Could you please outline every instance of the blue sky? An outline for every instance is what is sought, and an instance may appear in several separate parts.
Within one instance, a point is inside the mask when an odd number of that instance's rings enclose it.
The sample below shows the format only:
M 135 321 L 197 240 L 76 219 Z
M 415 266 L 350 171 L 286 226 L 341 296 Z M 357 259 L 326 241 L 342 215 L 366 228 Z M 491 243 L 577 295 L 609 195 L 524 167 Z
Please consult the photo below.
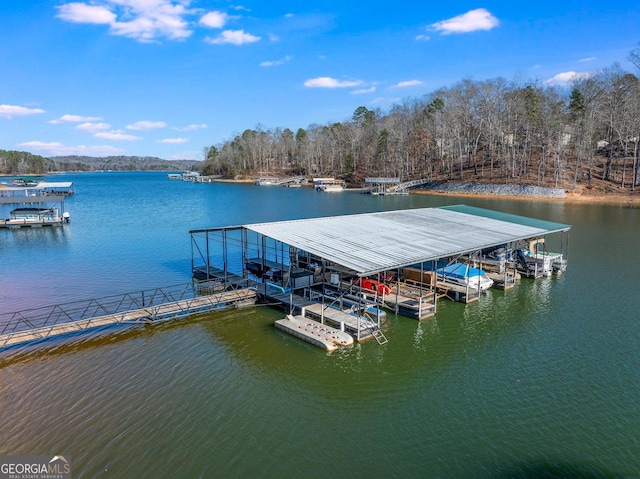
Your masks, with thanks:
M 45 156 L 70 155 L 132 155 L 201 160 L 204 148 L 227 140 L 249 128 L 301 128 L 348 120 L 358 106 L 387 110 L 392 104 L 421 96 L 465 78 L 480 80 L 500 77 L 521 82 L 536 81 L 549 84 L 566 84 L 577 75 L 587 75 L 618 62 L 626 70 L 636 73 L 626 57 L 640 43 L 640 1 L 539 1 L 520 6 L 520 2 L 326 1 L 316 4 L 303 2 L 255 1 L 233 3 L 198 0 L 89 0 L 85 1 L 1 0 L 0 5 L 0 149 L 27 151 Z

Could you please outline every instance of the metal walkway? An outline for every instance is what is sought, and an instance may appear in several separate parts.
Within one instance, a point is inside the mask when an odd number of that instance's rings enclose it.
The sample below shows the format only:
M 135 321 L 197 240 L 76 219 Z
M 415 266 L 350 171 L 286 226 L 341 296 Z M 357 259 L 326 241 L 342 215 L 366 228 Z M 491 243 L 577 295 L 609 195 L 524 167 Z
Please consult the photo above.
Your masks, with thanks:
M 202 287 L 191 283 L 183 285 L 125 294 L 16 312 L 0 314 L 0 349 L 20 344 L 38 341 L 65 334 L 82 332 L 111 325 L 128 324 L 153 323 L 186 317 L 195 314 L 254 304 L 258 297 L 256 291 L 248 288 L 225 290 L 223 285 L 213 289 L 218 291 L 210 295 L 211 286 Z
M 415 188 L 421 186 L 437 183 L 433 180 L 425 179 L 418 179 L 402 182 L 397 178 L 365 178 L 365 186 L 361 189 L 362 193 L 368 193 L 376 195 L 384 195 L 407 194 L 409 189 Z
M 415 188 L 419 186 L 426 185 L 434 182 L 433 180 L 421 179 L 415 179 L 417 180 L 408 181 L 395 185 L 389 188 L 390 192 L 402 193 L 406 193 L 408 189 Z

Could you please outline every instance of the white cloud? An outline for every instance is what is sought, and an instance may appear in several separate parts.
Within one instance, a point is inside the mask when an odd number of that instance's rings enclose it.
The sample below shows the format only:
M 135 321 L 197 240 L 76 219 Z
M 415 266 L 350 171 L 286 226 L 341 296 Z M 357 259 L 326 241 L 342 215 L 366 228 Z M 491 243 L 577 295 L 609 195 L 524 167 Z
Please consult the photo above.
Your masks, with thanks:
M 593 74 L 586 72 L 579 72 L 569 71 L 560 73 L 549 79 L 543 82 L 544 85 L 549 86 L 566 86 L 570 85 L 574 81 L 588 78 Z
M 441 34 L 466 33 L 481 30 L 490 30 L 499 25 L 499 20 L 483 7 L 478 9 L 472 10 L 452 18 L 434 23 L 430 26 L 437 31 L 443 32 Z
M 135 39 L 141 42 L 151 42 L 162 37 L 177 40 L 187 38 L 193 33 L 189 28 L 189 22 L 184 18 L 195 12 L 186 8 L 187 2 L 176 0 L 95 0 L 91 4 L 80 2 L 71 2 L 58 6 L 58 18 L 76 23 L 104 24 L 109 25 L 111 34 Z
M 179 131 L 194 131 L 200 129 L 204 129 L 208 127 L 206 124 L 192 124 L 184 127 L 175 127 L 172 129 Z
M 57 142 L 51 142 L 31 141 L 16 145 L 22 148 L 32 151 L 51 156 L 64 156 L 69 155 L 92 156 L 103 156 L 116 155 L 124 153 L 124 150 L 110 146 L 88 146 L 84 145 L 72 146 L 67 146 Z
M 48 122 L 52 124 L 69 123 L 92 122 L 103 120 L 101 117 L 92 117 L 76 115 L 66 114 L 57 119 L 51 120 Z
M 351 81 L 342 81 L 329 77 L 317 77 L 319 78 L 310 79 L 304 82 L 304 86 L 311 88 L 337 88 L 354 87 L 359 86 L 363 84 L 363 82 L 359 80 Z
M 14 116 L 27 116 L 29 115 L 45 113 L 45 110 L 40 109 L 36 109 L 19 106 L 2 104 L 0 107 L 0 116 L 5 118 L 10 119 Z
M 141 138 L 136 136 L 124 133 L 118 130 L 107 132 L 99 132 L 94 134 L 94 137 L 99 138 L 110 140 L 119 141 L 129 141 L 140 140 Z
M 189 23 L 176 16 L 156 14 L 157 15 L 145 16 L 139 17 L 131 21 L 123 22 L 117 22 L 111 25 L 111 30 L 114 34 L 135 39 L 141 42 L 151 42 L 160 37 L 166 37 L 173 40 L 183 39 L 189 37 L 193 32 L 186 28 Z
M 55 7 L 59 10 L 58 18 L 75 23 L 110 24 L 114 23 L 116 19 L 116 15 L 105 6 L 95 5 L 91 5 L 84 3 L 76 2 L 72 2 Z
M 580 58 L 579 62 L 590 62 L 596 60 L 596 57 L 589 57 L 581 59 Z
M 371 88 L 361 89 L 355 90 L 350 92 L 350 93 L 355 95 L 362 94 L 371 93 L 376 91 L 376 87 L 374 86 L 369 87 Z
M 432 38 L 430 36 L 422 34 L 420 34 L 416 36 L 415 40 L 418 41 L 428 41 Z
M 423 84 L 423 82 L 419 80 L 407 80 L 409 81 L 404 81 L 400 82 L 395 85 L 394 85 L 390 88 L 405 88 L 414 86 L 418 86 Z
M 163 128 L 167 126 L 165 122 L 159 121 L 153 121 L 145 120 L 143 121 L 139 121 L 125 127 L 128 129 L 131 130 L 147 130 Z
M 384 97 L 377 97 L 371 101 L 371 104 L 378 105 L 389 105 L 400 102 L 401 100 L 400 98 Z
M 291 56 L 287 56 L 283 58 L 278 60 L 272 61 L 265 61 L 260 63 L 259 66 L 264 67 L 280 66 L 290 61 L 293 57 Z
M 261 38 L 259 36 L 255 36 L 245 32 L 242 30 L 225 30 L 218 36 L 214 38 L 208 37 L 204 40 L 212 44 L 227 44 L 242 45 L 248 43 L 258 42 Z
M 76 130 L 88 132 L 92 133 L 103 130 L 108 130 L 110 127 L 110 125 L 106 123 L 100 123 L 86 122 L 80 124 L 76 126 Z
M 184 143 L 188 141 L 188 139 L 184 138 L 168 138 L 160 140 L 156 141 L 159 143 L 166 144 L 180 144 Z
M 204 15 L 200 18 L 199 23 L 204 26 L 210 28 L 222 28 L 227 22 L 229 18 L 227 14 L 222 12 L 216 11 L 212 11 Z

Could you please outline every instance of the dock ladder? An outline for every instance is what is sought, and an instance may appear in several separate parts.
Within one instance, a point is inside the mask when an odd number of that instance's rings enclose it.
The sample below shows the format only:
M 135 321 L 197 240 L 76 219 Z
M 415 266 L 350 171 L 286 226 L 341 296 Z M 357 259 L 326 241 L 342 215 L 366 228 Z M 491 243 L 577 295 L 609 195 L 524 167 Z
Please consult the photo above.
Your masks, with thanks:
M 381 330 L 381 329 L 376 326 L 376 328 L 372 330 L 372 335 L 378 344 L 381 345 L 385 344 L 389 341 L 388 340 Z
M 387 344 L 388 340 L 376 322 L 374 321 L 365 313 L 361 316 L 366 320 L 360 322 L 364 330 L 368 331 L 375 340 L 380 345 Z

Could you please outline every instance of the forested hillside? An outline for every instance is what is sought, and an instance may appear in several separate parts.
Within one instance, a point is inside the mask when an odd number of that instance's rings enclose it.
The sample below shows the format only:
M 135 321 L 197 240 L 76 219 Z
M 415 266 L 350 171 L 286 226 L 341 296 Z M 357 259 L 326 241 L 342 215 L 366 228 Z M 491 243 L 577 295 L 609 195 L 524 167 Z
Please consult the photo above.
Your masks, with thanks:
M 0 150 L 0 174 L 12 175 L 33 174 L 42 174 L 47 172 L 54 168 L 54 162 L 41 156 L 22 151 L 12 151 Z
M 266 173 L 284 175 L 292 174 L 337 176 L 357 184 L 365 177 L 377 176 L 442 180 L 494 182 L 540 185 L 572 190 L 580 186 L 594 186 L 633 190 L 639 181 L 640 82 L 637 76 L 614 66 L 608 70 L 580 78 L 569 89 L 534 82 L 524 84 L 498 79 L 479 81 L 465 79 L 450 87 L 439 89 L 420 98 L 407 99 L 385 111 L 359 107 L 347 121 L 323 125 L 312 125 L 305 129 L 248 129 L 231 140 L 208 148 L 204 173 L 230 176 Z M 640 67 L 637 49 L 629 56 Z
M 194 169 L 198 163 L 194 161 L 180 160 L 171 161 L 153 157 L 121 156 L 104 157 L 100 158 L 79 156 L 71 156 L 47 158 L 22 151 L 12 151 L 0 150 L 0 174 L 9 175 L 20 175 L 35 174 L 40 175 L 53 172 L 70 171 L 103 171 L 107 170 L 116 171 L 178 171 Z
M 51 157 L 60 170 L 68 171 L 73 170 L 96 171 L 104 171 L 108 170 L 117 171 L 166 171 L 171 170 L 180 171 L 193 169 L 199 162 L 186 160 L 166 160 L 155 157 L 119 156 L 99 157 L 101 158 L 78 156 Z

